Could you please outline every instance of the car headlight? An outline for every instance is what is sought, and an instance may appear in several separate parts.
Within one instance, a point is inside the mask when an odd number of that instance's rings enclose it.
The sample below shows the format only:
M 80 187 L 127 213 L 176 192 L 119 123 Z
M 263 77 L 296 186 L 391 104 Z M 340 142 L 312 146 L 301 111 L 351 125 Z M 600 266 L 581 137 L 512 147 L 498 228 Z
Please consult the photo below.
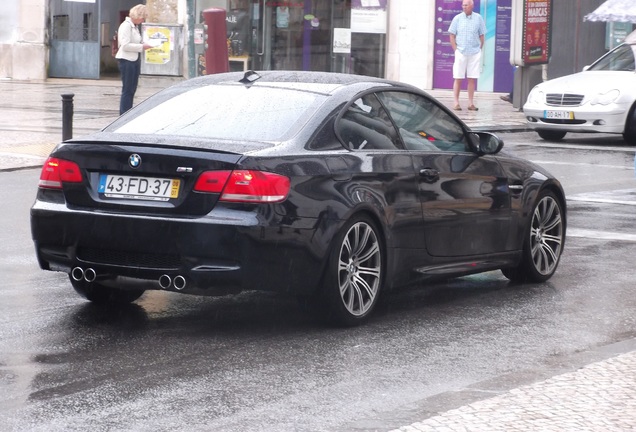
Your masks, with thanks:
M 604 105 L 608 105 L 615 102 L 620 95 L 620 90 L 614 89 L 605 93 L 599 94 L 592 98 L 590 102 L 591 105 L 595 105 L 597 104 Z
M 543 91 L 536 87 L 531 90 L 531 91 L 529 95 L 528 94 L 527 102 L 531 103 L 540 104 L 544 104 L 545 102 L 545 95 Z

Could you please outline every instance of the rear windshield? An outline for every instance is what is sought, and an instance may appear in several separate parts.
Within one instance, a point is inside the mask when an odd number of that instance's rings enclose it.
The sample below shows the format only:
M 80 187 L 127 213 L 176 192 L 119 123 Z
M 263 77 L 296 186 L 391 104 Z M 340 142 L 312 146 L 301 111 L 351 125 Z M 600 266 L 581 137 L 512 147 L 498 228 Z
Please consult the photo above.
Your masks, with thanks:
M 280 141 L 293 132 L 309 118 L 326 97 L 324 94 L 292 89 L 236 85 L 213 85 L 190 90 L 167 100 L 143 112 L 112 132 L 124 134 L 153 134 L 199 138 L 258 141 Z

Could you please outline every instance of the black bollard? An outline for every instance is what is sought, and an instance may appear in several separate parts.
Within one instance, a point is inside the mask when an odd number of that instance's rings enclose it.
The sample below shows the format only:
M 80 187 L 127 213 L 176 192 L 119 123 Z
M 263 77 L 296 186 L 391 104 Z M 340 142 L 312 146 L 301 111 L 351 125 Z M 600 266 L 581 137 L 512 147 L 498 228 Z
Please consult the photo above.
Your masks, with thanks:
M 63 116 L 62 123 L 62 142 L 72 138 L 73 134 L 73 102 L 74 94 L 61 94 L 63 103 L 62 112 Z

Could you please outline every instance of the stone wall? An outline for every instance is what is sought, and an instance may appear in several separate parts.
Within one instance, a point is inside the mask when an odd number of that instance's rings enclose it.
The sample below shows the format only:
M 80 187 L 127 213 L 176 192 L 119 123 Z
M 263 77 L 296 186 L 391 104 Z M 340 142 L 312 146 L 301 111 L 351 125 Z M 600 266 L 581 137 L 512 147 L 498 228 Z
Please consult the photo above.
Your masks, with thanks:
M 146 4 L 148 12 L 148 22 L 168 24 L 175 24 L 179 23 L 178 18 L 178 5 L 177 0 L 147 0 Z
M 2 34 L 3 40 L 0 40 L 0 78 L 7 78 L 19 80 L 41 80 L 46 79 L 48 62 L 48 48 L 46 44 L 47 32 L 46 20 L 47 14 L 47 0 L 4 0 L 1 25 L 5 28 Z

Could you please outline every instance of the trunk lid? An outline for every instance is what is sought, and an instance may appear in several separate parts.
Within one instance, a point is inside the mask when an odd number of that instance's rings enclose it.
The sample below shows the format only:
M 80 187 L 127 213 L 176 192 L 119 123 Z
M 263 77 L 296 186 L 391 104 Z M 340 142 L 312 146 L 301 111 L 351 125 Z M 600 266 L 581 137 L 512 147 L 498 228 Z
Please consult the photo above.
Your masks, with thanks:
M 193 188 L 198 177 L 203 171 L 233 170 L 243 154 L 200 148 L 168 147 L 164 145 L 112 142 L 71 141 L 61 144 L 50 156 L 73 162 L 79 166 L 83 179 L 82 183 L 64 183 L 63 190 L 67 205 L 70 208 L 112 212 L 175 215 L 196 217 L 209 213 L 218 200 L 220 194 L 195 192 Z

